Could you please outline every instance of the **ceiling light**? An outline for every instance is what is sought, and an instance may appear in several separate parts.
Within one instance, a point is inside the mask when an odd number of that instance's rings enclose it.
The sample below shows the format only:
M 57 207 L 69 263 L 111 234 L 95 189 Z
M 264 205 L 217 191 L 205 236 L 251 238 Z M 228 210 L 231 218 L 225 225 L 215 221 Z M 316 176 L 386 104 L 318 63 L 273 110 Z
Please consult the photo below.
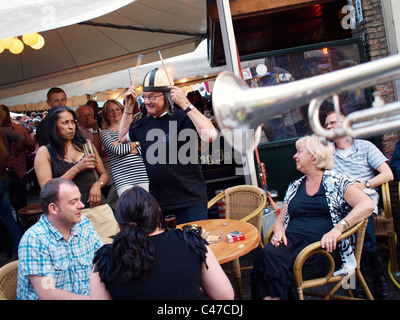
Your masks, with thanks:
M 44 46 L 45 42 L 44 38 L 39 34 L 38 37 L 39 35 L 39 39 L 37 43 L 37 44 L 30 46 L 34 49 L 38 50 L 42 48 Z
M 39 41 L 39 34 L 37 33 L 30 33 L 32 34 L 27 34 L 22 36 L 22 40 L 25 44 L 29 46 L 33 46 L 37 44 Z
M 10 48 L 9 49 L 10 52 L 14 54 L 18 54 L 22 52 L 24 48 L 24 45 L 22 41 L 18 39 L 15 39 L 14 45 Z
M 24 43 L 27 45 L 32 47 L 32 48 L 37 50 L 42 48 L 43 47 L 45 43 L 44 39 L 40 34 L 36 33 L 30 33 L 32 34 L 27 34 L 22 36 L 22 41 L 17 38 L 19 37 L 12 37 L 8 38 L 0 39 L 0 53 L 2 53 L 5 49 L 9 49 L 10 52 L 14 54 L 18 54 L 22 52 L 24 49 Z
M 4 48 L 4 49 L 8 49 L 12 47 L 13 47 L 15 39 L 14 37 L 9 37 L 11 38 L 0 39 L 0 46 Z

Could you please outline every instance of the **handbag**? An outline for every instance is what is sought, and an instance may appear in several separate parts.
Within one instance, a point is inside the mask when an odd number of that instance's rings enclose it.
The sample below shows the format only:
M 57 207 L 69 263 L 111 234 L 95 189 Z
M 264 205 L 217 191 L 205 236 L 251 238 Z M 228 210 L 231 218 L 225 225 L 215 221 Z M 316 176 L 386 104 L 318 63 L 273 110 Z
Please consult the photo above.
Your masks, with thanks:
M 110 243 L 114 240 L 110 237 L 117 234 L 120 230 L 120 229 L 116 220 L 113 212 L 111 208 L 108 204 L 103 204 L 105 205 L 101 205 L 91 208 L 86 208 L 81 211 L 82 215 L 83 215 L 89 219 L 93 226 L 104 243 Z

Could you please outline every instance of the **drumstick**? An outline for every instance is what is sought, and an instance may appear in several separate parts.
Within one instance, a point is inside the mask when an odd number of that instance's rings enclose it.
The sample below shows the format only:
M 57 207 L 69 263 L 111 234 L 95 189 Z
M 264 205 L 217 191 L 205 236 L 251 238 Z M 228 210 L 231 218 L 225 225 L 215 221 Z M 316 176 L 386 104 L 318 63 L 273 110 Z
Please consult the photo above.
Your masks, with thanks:
M 136 69 L 134 78 L 132 83 L 132 87 L 135 87 L 136 83 L 136 81 L 138 73 L 139 67 L 141 64 L 143 57 L 143 55 L 139 55 L 137 61 Z
M 141 64 L 143 57 L 143 55 L 139 55 L 137 59 L 136 69 L 133 81 L 132 82 L 132 87 L 135 87 L 137 77 L 138 73 L 139 67 Z M 127 90 L 122 92 L 114 99 L 116 100 L 123 94 L 127 91 Z
M 160 51 L 158 51 L 159 56 L 162 63 L 162 64 L 167 76 L 170 83 L 170 85 L 174 85 L 174 83 L 173 79 L 171 75 L 168 71 L 165 64 Z

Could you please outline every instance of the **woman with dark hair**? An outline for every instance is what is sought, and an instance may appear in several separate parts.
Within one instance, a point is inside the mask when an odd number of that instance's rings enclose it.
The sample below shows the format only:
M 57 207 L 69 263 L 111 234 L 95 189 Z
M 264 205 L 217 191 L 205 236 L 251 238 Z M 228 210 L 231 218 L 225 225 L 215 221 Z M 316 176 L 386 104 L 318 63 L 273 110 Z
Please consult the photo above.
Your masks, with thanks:
M 95 267 L 90 280 L 91 299 L 168 300 L 203 299 L 202 289 L 207 296 L 212 299 L 234 299 L 233 289 L 227 277 L 204 239 L 194 231 L 177 229 L 165 231 L 160 228 L 162 217 L 160 207 L 153 196 L 140 187 L 133 187 L 122 194 L 116 206 L 116 217 L 122 231 L 115 236 L 112 244 L 106 245 L 99 249 L 94 259 Z
M 71 108 L 64 106 L 58 106 L 51 109 L 47 116 L 46 134 L 49 144 L 38 149 L 35 159 L 34 166 L 38 181 L 41 187 L 47 182 L 53 178 L 60 177 L 74 181 L 78 187 L 81 194 L 81 200 L 87 209 L 83 209 L 82 213 L 89 218 L 99 234 L 104 241 L 109 241 L 108 237 L 118 232 L 118 227 L 112 214 L 112 210 L 106 202 L 101 192 L 101 187 L 106 184 L 108 180 L 108 176 L 97 150 L 93 145 L 94 154 L 85 155 L 84 150 L 84 145 L 91 142 L 85 139 L 77 129 L 76 115 Z

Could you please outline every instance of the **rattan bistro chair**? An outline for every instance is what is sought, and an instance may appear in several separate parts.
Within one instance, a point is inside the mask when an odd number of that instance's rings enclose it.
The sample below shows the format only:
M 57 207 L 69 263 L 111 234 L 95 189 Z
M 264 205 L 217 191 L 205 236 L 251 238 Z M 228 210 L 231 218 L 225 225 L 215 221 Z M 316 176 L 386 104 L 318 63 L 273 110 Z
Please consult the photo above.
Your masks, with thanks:
M 397 254 L 396 245 L 396 238 L 395 229 L 392 210 L 392 205 L 390 189 L 390 184 L 391 183 L 387 182 L 381 185 L 381 192 L 382 198 L 383 210 L 380 210 L 379 215 L 374 217 L 375 237 L 385 237 L 387 241 L 387 246 L 384 248 L 388 249 L 390 258 L 390 269 L 392 273 L 397 273 L 399 270 Z M 397 186 L 400 193 L 400 182 L 397 182 Z M 393 180 L 393 187 L 396 182 Z
M 368 299 L 373 300 L 373 297 L 361 272 L 360 263 L 364 240 L 364 237 L 368 219 L 365 219 L 343 233 L 338 239 L 339 241 L 348 237 L 353 234 L 356 234 L 355 255 L 357 266 L 354 273 L 345 277 L 341 276 L 333 276 L 335 269 L 335 263 L 333 257 L 325 250 L 321 248 L 321 243 L 320 241 L 310 244 L 299 253 L 294 263 L 293 270 L 293 274 L 298 291 L 299 297 L 300 300 L 304 300 L 304 295 L 323 297 L 325 299 L 336 299 L 351 300 L 356 299 L 353 295 L 350 287 L 347 282 L 350 277 L 355 274 L 363 289 Z M 303 280 L 302 273 L 302 269 L 305 262 L 308 258 L 315 254 L 323 254 L 328 257 L 330 264 L 330 269 L 327 275 L 324 277 L 308 280 Z M 319 287 L 336 281 L 336 285 L 327 293 L 315 292 L 304 292 L 305 289 Z M 347 288 L 348 297 L 335 295 L 336 291 L 342 286 Z M 266 244 L 270 241 L 273 234 L 273 226 L 271 226 L 264 239 L 264 244 Z
M 262 214 L 267 202 L 266 194 L 261 188 L 251 185 L 240 185 L 228 188 L 212 199 L 208 203 L 208 209 L 210 208 L 223 198 L 225 198 L 225 215 L 227 219 L 232 219 L 244 221 L 253 224 L 261 234 L 263 218 Z M 263 248 L 263 243 L 260 239 L 260 244 Z
M 0 300 L 16 300 L 17 285 L 18 265 L 18 261 L 13 261 L 0 268 Z
M 253 224 L 257 229 L 261 236 L 262 221 L 263 217 L 262 213 L 266 205 L 266 194 L 261 188 L 250 185 L 239 185 L 227 189 L 212 199 L 208 203 L 208 209 L 225 197 L 225 215 L 227 219 L 234 219 L 244 221 Z M 241 268 L 240 265 L 239 258 L 222 265 L 227 274 L 232 274 L 235 280 L 236 289 L 239 299 L 243 299 L 243 292 L 241 276 L 241 270 L 249 269 L 250 267 Z M 262 241 L 260 239 L 260 246 L 263 247 Z

